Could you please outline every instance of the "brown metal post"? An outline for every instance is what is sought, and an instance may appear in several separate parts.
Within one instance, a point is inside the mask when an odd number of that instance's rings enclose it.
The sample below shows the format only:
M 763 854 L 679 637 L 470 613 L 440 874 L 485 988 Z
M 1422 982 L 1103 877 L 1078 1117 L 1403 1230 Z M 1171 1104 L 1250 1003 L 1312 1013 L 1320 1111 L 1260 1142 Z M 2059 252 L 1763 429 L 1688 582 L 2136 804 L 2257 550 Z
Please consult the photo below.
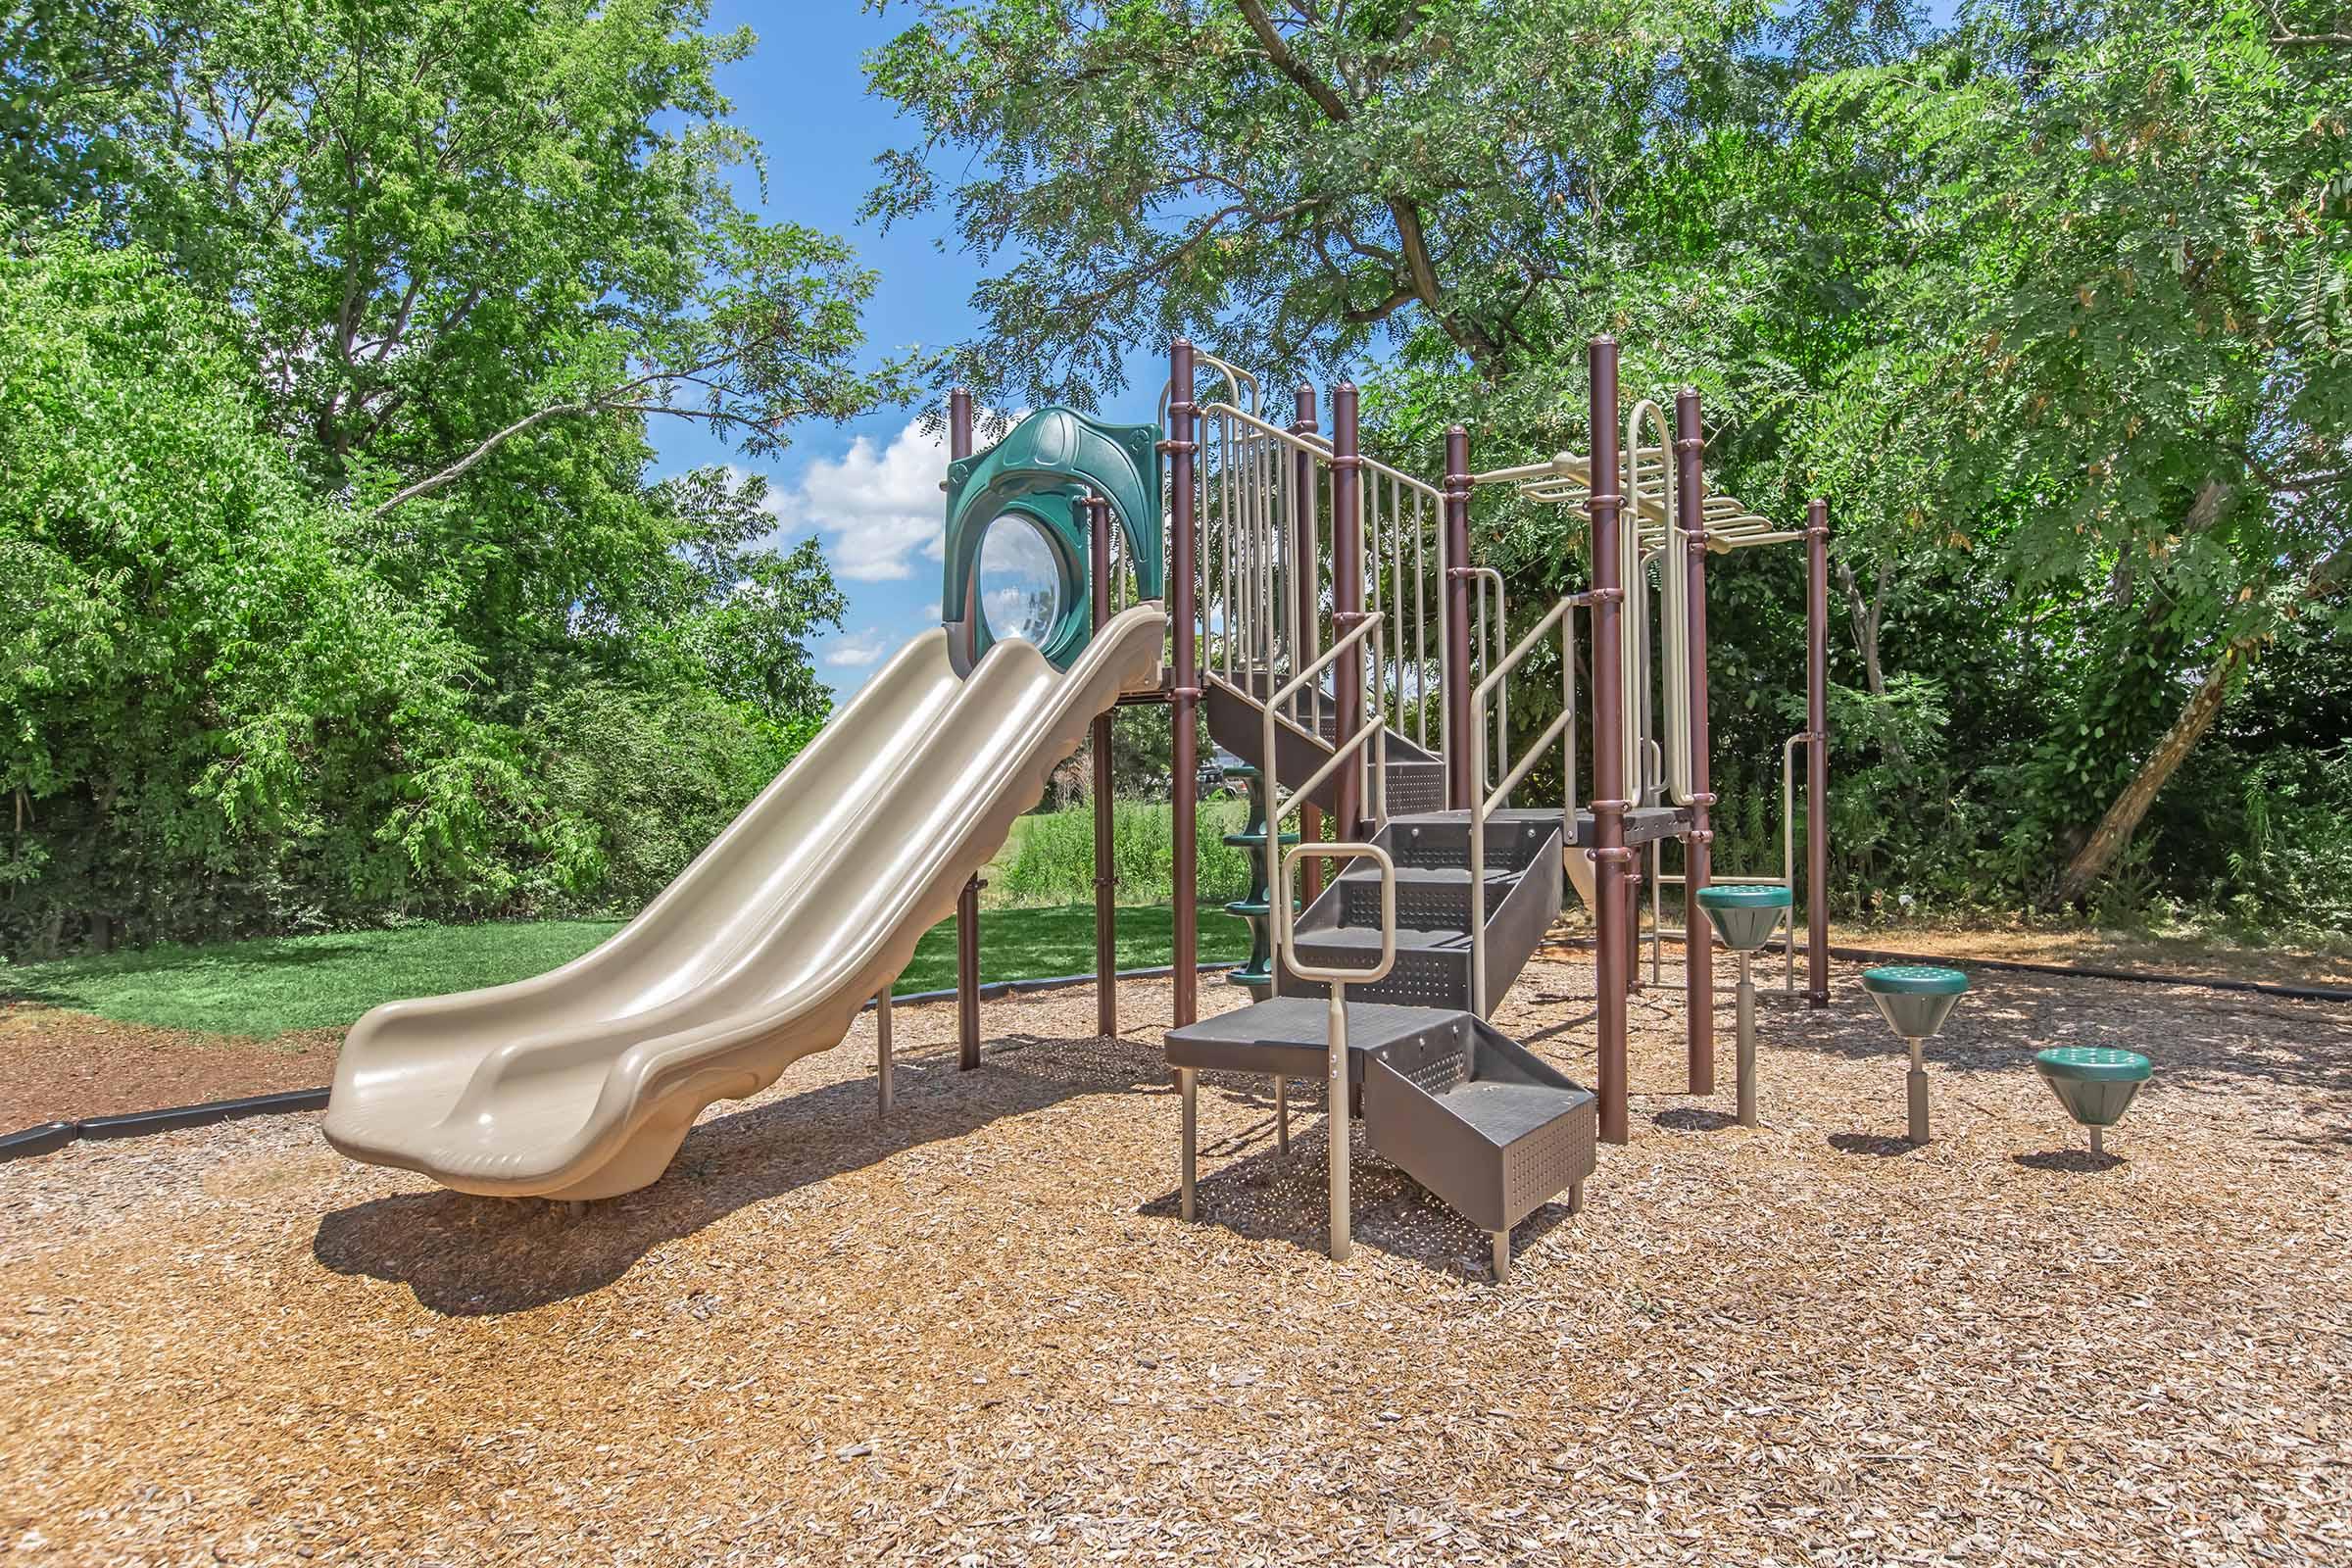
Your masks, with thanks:
M 1688 1092 L 1696 1096 L 1714 1093 L 1714 957 L 1712 929 L 1695 897 L 1711 877 L 1711 776 L 1706 615 L 1703 437 L 1698 394 L 1685 386 L 1676 397 L 1677 522 L 1686 539 L 1687 663 L 1689 667 L 1690 717 L 1690 826 L 1685 837 L 1684 922 L 1685 926 Z
M 1829 524 L 1826 499 L 1808 502 L 1806 535 L 1808 558 L 1807 619 L 1807 915 L 1808 919 L 1807 1006 L 1823 1008 L 1829 1004 L 1828 903 L 1828 725 L 1827 716 L 1828 556 Z
M 1358 409 L 1358 391 L 1351 382 L 1342 381 L 1333 391 L 1333 633 L 1335 641 L 1352 631 L 1363 618 L 1363 553 Z M 1334 665 L 1335 747 L 1344 746 L 1361 727 L 1362 662 L 1359 651 L 1342 659 Z M 1337 834 L 1344 839 L 1356 839 L 1360 833 L 1362 804 L 1359 767 L 1346 766 L 1339 771 L 1336 794 Z
M 980 974 L 979 895 L 984 883 L 976 874 L 968 879 L 958 897 L 956 908 L 956 978 L 959 1071 L 976 1069 L 980 1060 L 979 978 Z M 949 393 L 949 455 L 952 462 L 972 456 L 972 404 L 968 391 L 957 387 Z
M 1625 593 L 1618 559 L 1622 500 L 1619 453 L 1618 343 L 1605 334 L 1592 340 L 1589 349 L 1591 436 L 1589 508 L 1592 524 L 1593 735 L 1593 848 L 1595 891 L 1598 1132 L 1603 1142 L 1629 1143 L 1627 996 L 1631 952 L 1624 906 L 1630 853 L 1624 846 L 1624 761 L 1622 754 L 1622 607 Z
M 1311 663 L 1318 653 L 1315 634 L 1318 622 L 1320 567 L 1316 472 L 1314 456 L 1301 450 L 1295 455 L 1295 490 L 1298 503 L 1292 532 L 1293 614 L 1292 662 L 1288 673 L 1294 676 Z M 1312 435 L 1318 430 L 1314 388 L 1303 381 L 1296 390 L 1294 433 Z M 1302 899 L 1310 906 L 1322 891 L 1325 861 L 1319 858 L 1306 859 L 1301 867 Z M 1323 835 L 1321 808 L 1309 802 L 1300 806 L 1300 835 L 1303 842 L 1319 842 Z M 1271 781 L 1274 759 L 1261 760 Z M 1274 690 L 1272 671 L 1268 671 L 1268 694 Z
M 1182 336 L 1172 342 L 1168 436 L 1160 444 L 1169 459 L 1171 506 L 1172 657 L 1171 709 L 1172 735 L 1173 941 L 1173 1023 L 1180 1028 L 1197 1021 L 1198 988 L 1197 875 L 1198 707 L 1201 694 L 1198 669 L 1198 606 L 1196 577 L 1195 455 L 1199 449 L 1193 344 Z
M 1456 423 L 1446 431 L 1444 443 L 1445 465 L 1442 493 L 1446 558 L 1449 564 L 1444 584 L 1446 632 L 1442 669 L 1442 693 L 1447 741 L 1446 771 L 1448 808 L 1456 811 L 1473 809 L 1472 793 L 1481 783 L 1473 778 L 1472 714 L 1471 567 L 1469 561 L 1468 505 L 1471 488 L 1467 428 Z
M 1113 855 L 1112 718 L 1108 712 L 1097 716 L 1092 727 L 1096 926 L 1097 1020 L 1099 1035 L 1109 1036 L 1118 1033 L 1115 948 L 1116 913 Z M 1109 502 L 1101 496 L 1088 496 L 1086 503 L 1089 524 L 1093 628 L 1099 634 L 1111 618 L 1110 547 L 1111 530 Z

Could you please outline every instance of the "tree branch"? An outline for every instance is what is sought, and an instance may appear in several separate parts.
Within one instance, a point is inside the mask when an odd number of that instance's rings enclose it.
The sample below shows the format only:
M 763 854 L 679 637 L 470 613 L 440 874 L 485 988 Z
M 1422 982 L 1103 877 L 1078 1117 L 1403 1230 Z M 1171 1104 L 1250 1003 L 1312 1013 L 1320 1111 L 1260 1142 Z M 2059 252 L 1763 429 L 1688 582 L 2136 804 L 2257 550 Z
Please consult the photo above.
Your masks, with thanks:
M 370 518 L 380 517 L 402 504 L 444 487 L 460 477 L 511 439 L 549 419 L 569 415 L 591 412 L 608 406 L 600 400 L 584 400 L 549 406 L 524 416 L 487 438 L 457 463 L 397 492 L 369 512 Z
M 1336 91 L 1309 72 L 1289 47 L 1259 0 L 1237 0 L 1239 9 L 1275 68 L 1301 88 L 1330 121 L 1343 123 L 1351 119 L 1351 112 Z

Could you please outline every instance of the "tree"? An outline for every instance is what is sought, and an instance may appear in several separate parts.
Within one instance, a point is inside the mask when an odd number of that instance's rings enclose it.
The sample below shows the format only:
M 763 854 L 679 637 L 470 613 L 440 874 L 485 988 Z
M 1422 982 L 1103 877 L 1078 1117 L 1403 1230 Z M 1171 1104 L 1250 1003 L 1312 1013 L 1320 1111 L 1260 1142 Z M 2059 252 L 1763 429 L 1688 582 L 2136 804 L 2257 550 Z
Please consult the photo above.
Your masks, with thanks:
M 1325 6 L 1226 0 L 1098 8 L 1057 0 L 921 1 L 914 23 L 867 63 L 872 84 L 917 120 L 922 139 L 886 156 L 867 213 L 892 222 L 945 204 L 973 254 L 1019 258 L 976 292 L 985 330 L 940 370 L 1009 404 L 1090 400 L 1125 383 L 1125 349 L 1190 330 L 1227 359 L 1283 372 L 1344 364 L 1382 338 L 1426 322 L 1488 380 L 1552 348 L 1557 290 L 1616 245 L 1617 187 L 1679 141 L 1696 105 L 1719 92 L 1730 41 L 1762 8 L 1702 0 L 1520 5 L 1479 0 Z M 970 175 L 947 190 L 936 172 L 952 152 Z
M 310 497 L 261 417 L 228 312 L 193 297 L 140 250 L 98 250 L 82 233 L 35 230 L 0 255 L 0 785 L 13 828 L 0 863 L 0 938 L 53 952 L 64 939 L 196 932 L 267 910 L 298 918 L 309 888 L 397 904 L 405 888 L 511 881 L 499 852 L 518 840 L 573 870 L 587 845 L 540 812 L 515 736 L 472 719 L 463 696 L 476 672 L 462 643 L 336 551 L 331 513 Z
M 2079 900 L 2109 867 L 2166 782 L 2220 713 L 2246 662 L 2297 616 L 2337 617 L 2352 533 L 2352 142 L 2340 91 L 2346 47 L 2321 37 L 2320 7 L 2114 5 L 2091 14 L 2028 5 L 1980 16 L 1971 30 L 1918 61 L 1832 77 L 1812 90 L 1815 110 L 1852 114 L 1927 177 L 1911 225 L 1928 238 L 1899 288 L 1901 342 L 1875 367 L 1895 387 L 1875 442 L 1942 453 L 1938 490 L 1949 514 L 1974 517 L 2028 591 L 2066 581 L 2103 584 L 2108 670 L 2079 720 L 2068 771 L 2110 793 L 2056 886 L 2059 898 Z M 2119 749 L 2133 760 L 2114 771 L 2083 764 Z
M 650 479 L 652 420 L 695 420 L 751 455 L 775 453 L 801 419 L 842 417 L 896 395 L 908 367 L 866 361 L 858 318 L 874 281 L 838 238 L 747 213 L 731 182 L 760 160 L 712 77 L 751 47 L 750 34 L 706 35 L 704 0 L 431 0 L 421 5 L 141 0 L 85 8 L 32 1 L 1 22 L 0 114 L 28 113 L 0 160 L 30 253 L 45 254 L 57 223 L 176 280 L 188 329 L 141 341 L 215 391 L 221 412 L 190 423 L 189 438 L 245 419 L 274 500 L 223 512 L 181 497 L 182 529 L 277 538 L 350 604 L 395 610 L 410 633 L 377 639 L 416 687 L 381 720 L 321 719 L 291 673 L 283 701 L 318 722 L 239 724 L 230 780 L 275 780 L 250 800 L 225 781 L 203 847 L 184 835 L 185 756 L 139 763 L 154 789 L 134 812 L 71 806 L 89 771 L 26 761 L 18 820 L 38 818 L 15 864 L 26 899 L 47 907 L 137 909 L 142 929 L 182 933 L 408 912 L 507 913 L 598 895 L 633 899 L 694 850 L 694 831 L 764 783 L 830 710 L 806 646 L 843 605 L 816 547 L 775 548 L 761 483 L 725 467 Z M 112 411 L 182 369 L 101 354 L 75 382 L 79 405 L 37 399 L 60 451 L 121 450 Z M 201 641 L 213 632 L 203 554 L 123 559 L 159 636 Z M 250 584 L 254 619 L 238 669 L 301 659 L 311 627 L 295 573 Z M 56 582 L 110 583 L 108 557 L 79 550 L 17 579 L 58 639 L 73 603 L 103 630 L 113 588 L 60 596 Z M 100 741 L 65 708 L 43 710 L 41 756 Z M 40 845 L 122 843 L 138 828 L 139 854 L 32 864 Z M 92 469 L 66 480 L 50 500 L 67 514 L 122 488 Z M 144 710 L 218 741 L 222 727 L 155 701 Z M 408 739 L 392 718 L 452 727 Z M 210 471 L 200 454 L 172 457 L 193 477 Z

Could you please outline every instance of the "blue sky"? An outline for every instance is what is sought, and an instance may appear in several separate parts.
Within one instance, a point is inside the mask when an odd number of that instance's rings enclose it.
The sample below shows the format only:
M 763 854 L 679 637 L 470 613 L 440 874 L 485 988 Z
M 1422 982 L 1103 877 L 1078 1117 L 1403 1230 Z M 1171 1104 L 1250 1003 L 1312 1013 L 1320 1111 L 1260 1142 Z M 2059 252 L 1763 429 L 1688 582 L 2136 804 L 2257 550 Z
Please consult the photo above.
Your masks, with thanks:
M 887 102 L 866 95 L 860 58 L 906 24 L 905 12 L 879 16 L 850 3 L 777 5 L 715 0 L 712 30 L 748 25 L 760 37 L 754 54 L 721 76 L 741 123 L 764 145 L 769 165 L 765 200 L 749 171 L 738 180 L 741 199 L 755 210 L 846 236 L 881 279 L 865 318 L 871 357 L 912 345 L 941 346 L 967 335 L 975 319 L 968 304 L 977 271 L 973 258 L 935 248 L 948 231 L 944 219 L 900 225 L 887 235 L 856 220 L 874 177 L 873 156 L 911 137 Z M 769 478 L 782 532 L 790 539 L 818 534 L 849 603 L 843 630 L 815 645 L 819 675 L 845 697 L 891 652 L 938 617 L 940 564 L 926 549 L 940 536 L 943 449 L 909 429 L 920 410 L 887 410 L 842 426 L 807 424 L 783 456 L 755 465 Z M 654 430 L 662 472 L 743 459 L 693 421 L 659 420 Z

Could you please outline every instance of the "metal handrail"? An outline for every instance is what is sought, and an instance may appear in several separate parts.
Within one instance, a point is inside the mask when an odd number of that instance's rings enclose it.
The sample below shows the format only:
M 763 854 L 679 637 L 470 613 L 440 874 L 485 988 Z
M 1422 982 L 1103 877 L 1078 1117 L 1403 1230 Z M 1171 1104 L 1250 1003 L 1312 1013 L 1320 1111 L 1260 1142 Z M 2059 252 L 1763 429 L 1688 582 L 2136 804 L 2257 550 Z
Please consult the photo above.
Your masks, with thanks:
M 1287 920 L 1278 941 L 1279 968 L 1328 984 L 1326 1065 L 1329 1217 L 1329 1254 L 1334 1261 L 1346 1261 L 1351 1253 L 1350 1213 L 1350 1138 L 1348 1082 L 1348 1044 L 1345 991 L 1348 983 L 1370 983 L 1385 977 L 1394 965 L 1396 947 L 1396 867 L 1387 851 L 1368 843 L 1301 843 L 1282 856 L 1280 876 L 1270 902 L 1287 910 L 1292 903 L 1292 883 L 1300 859 L 1370 858 L 1379 870 L 1381 894 L 1380 948 L 1378 962 L 1363 968 L 1309 967 L 1298 962 L 1294 934 Z M 1269 844 L 1278 843 L 1269 818 Z
M 1485 827 L 1489 814 L 1507 799 L 1556 738 L 1561 743 L 1565 796 L 1564 818 L 1574 817 L 1574 723 L 1576 712 L 1573 673 L 1573 612 L 1589 595 L 1563 597 L 1477 685 L 1471 699 L 1473 775 L 1483 787 L 1487 771 L 1484 713 L 1488 699 L 1556 624 L 1561 628 L 1562 711 L 1530 747 L 1522 759 L 1491 793 L 1473 795 L 1470 825 L 1470 872 L 1471 1007 L 1479 1016 L 1486 1016 L 1485 872 Z
M 1469 566 L 1468 570 L 1477 584 L 1477 652 L 1489 670 L 1498 667 L 1504 657 L 1504 639 L 1507 635 L 1507 602 L 1505 581 L 1499 570 L 1490 566 Z M 1508 723 L 1508 689 L 1506 685 L 1501 690 L 1497 704 L 1496 729 L 1497 750 L 1507 747 Z M 1473 776 L 1482 788 L 1490 783 L 1484 772 L 1474 767 Z M 1491 623 L 1487 612 L 1488 588 L 1491 583 L 1494 611 Z
M 1278 831 L 1280 814 L 1295 809 L 1298 801 L 1318 788 L 1338 767 L 1375 737 L 1380 737 L 1380 771 L 1385 771 L 1385 738 L 1387 725 L 1378 709 L 1377 690 L 1380 678 L 1377 663 L 1374 670 L 1375 697 L 1371 718 L 1345 743 L 1335 743 L 1333 756 L 1302 784 L 1285 795 L 1275 765 L 1276 723 L 1279 710 L 1346 653 L 1377 630 L 1383 618 L 1380 612 L 1365 612 L 1354 628 L 1335 641 L 1331 648 L 1266 700 L 1261 716 L 1262 762 L 1268 781 L 1269 833 Z M 1375 819 L 1385 816 L 1385 801 L 1379 800 Z

